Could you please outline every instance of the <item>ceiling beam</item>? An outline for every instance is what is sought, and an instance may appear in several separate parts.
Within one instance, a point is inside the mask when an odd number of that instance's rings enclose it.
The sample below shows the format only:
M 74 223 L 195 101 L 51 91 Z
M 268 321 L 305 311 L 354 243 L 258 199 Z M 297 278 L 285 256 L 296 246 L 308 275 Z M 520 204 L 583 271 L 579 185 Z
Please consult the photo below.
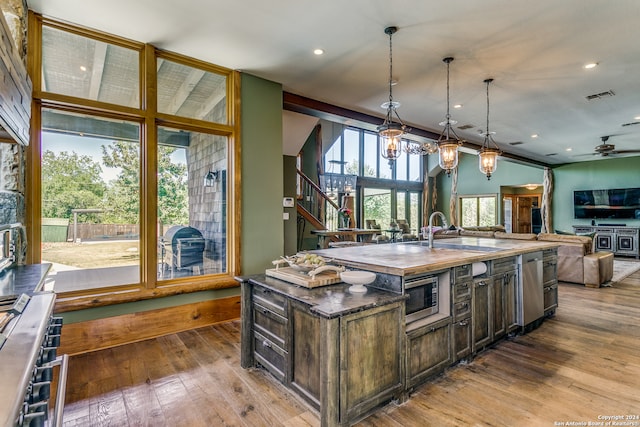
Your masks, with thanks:
M 283 109 L 343 124 L 357 127 L 368 130 L 375 131 L 377 127 L 383 123 L 384 119 L 382 118 L 344 108 L 284 91 L 283 94 Z M 521 164 L 537 167 L 550 167 L 550 164 L 527 158 L 517 155 L 503 152 L 500 158 Z M 409 132 L 411 137 L 409 139 L 437 141 L 441 135 L 432 131 L 415 127 L 412 127 Z M 481 148 L 481 145 L 465 141 L 461 148 L 464 152 L 473 153 Z

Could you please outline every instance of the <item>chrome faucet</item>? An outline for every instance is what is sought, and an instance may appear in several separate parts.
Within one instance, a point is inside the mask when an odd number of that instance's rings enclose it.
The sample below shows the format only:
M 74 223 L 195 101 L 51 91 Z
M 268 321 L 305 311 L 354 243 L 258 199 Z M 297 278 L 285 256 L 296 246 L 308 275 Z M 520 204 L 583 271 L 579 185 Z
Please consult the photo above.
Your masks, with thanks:
M 444 229 L 445 228 L 447 228 L 447 221 L 445 216 L 442 212 L 438 211 L 435 211 L 430 215 L 429 220 L 429 242 L 428 244 L 430 249 L 433 248 L 433 228 L 432 230 L 433 224 L 432 226 L 433 218 L 437 215 L 439 215 L 442 221 Z

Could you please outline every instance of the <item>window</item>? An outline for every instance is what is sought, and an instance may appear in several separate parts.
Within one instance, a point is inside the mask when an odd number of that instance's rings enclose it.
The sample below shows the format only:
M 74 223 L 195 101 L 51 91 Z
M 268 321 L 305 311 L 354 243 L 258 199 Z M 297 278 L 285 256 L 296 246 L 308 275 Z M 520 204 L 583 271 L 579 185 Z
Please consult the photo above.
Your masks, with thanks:
M 140 85 L 139 52 L 132 48 L 69 32 L 50 24 L 42 26 L 42 56 L 41 89 L 46 92 L 135 108 L 140 108 Z
M 489 195 L 487 196 L 462 196 L 459 198 L 460 202 L 460 210 L 461 226 L 463 227 L 480 226 L 491 226 L 497 224 L 496 205 L 497 196 L 493 195 Z
M 353 174 L 358 175 L 358 190 L 356 194 L 357 201 L 354 205 L 354 216 L 358 226 L 365 226 L 365 220 L 375 219 L 378 223 L 388 226 L 392 219 L 406 219 L 415 230 L 421 226 L 421 208 L 422 186 L 421 180 L 422 156 L 404 154 L 390 166 L 388 161 L 379 155 L 378 134 L 365 130 L 346 126 L 343 131 L 326 150 L 323 161 L 326 172 Z M 328 193 L 337 205 L 342 206 L 341 194 Z M 333 226 L 333 219 L 329 218 L 326 220 L 328 228 Z M 358 210 L 361 205 L 363 210 L 361 216 Z M 331 212 L 330 207 L 326 206 L 326 212 Z M 358 166 L 362 158 L 362 169 Z
M 140 157 L 139 124 L 130 122 L 109 120 L 101 117 L 44 109 L 42 113 L 41 187 L 42 247 L 42 261 L 52 263 L 56 292 L 75 291 L 83 289 L 131 284 L 140 282 L 139 227 L 140 199 Z
M 234 254 L 236 234 L 230 225 L 234 216 L 232 171 L 235 134 L 233 100 L 236 75 L 232 71 L 138 43 L 61 23 L 37 16 L 36 23 L 42 27 L 41 40 L 30 40 L 32 63 L 41 69 L 30 70 L 31 75 L 43 76 L 34 82 L 35 106 L 32 122 L 41 125 L 41 131 L 31 145 L 35 181 L 30 196 L 35 201 L 28 215 L 35 231 L 41 224 L 40 233 L 30 232 L 29 262 L 52 261 L 55 281 L 47 284 L 56 292 L 74 292 L 71 297 L 139 288 L 133 299 L 213 288 L 235 284 L 233 277 L 238 268 Z M 143 76 L 140 70 L 142 63 L 157 74 Z M 143 106 L 142 99 L 154 99 L 158 102 Z
M 366 220 L 375 220 L 377 224 L 381 226 L 382 229 L 388 228 L 392 217 L 391 214 L 392 209 L 391 202 L 391 190 L 387 189 L 365 188 L 363 190 L 363 215 Z

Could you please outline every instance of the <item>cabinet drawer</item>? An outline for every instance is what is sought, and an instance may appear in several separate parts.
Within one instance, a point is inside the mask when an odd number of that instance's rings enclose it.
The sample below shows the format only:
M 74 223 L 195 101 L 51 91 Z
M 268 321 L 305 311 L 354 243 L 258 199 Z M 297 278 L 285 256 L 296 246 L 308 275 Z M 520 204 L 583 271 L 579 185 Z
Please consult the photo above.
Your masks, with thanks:
M 278 293 L 274 292 L 269 289 L 259 286 L 255 286 L 253 289 L 253 297 L 255 302 L 265 307 L 266 307 L 282 316 L 287 317 L 286 310 L 286 306 L 287 302 L 284 296 Z
M 464 318 L 470 317 L 471 313 L 471 300 L 463 300 L 465 301 L 456 302 L 453 309 L 454 323 Z
M 285 364 L 287 352 L 270 340 L 257 332 L 254 332 L 254 348 L 256 361 L 275 376 L 279 380 L 284 382 L 285 378 Z
M 556 280 L 557 276 L 557 263 L 556 259 L 551 261 L 544 261 L 543 264 L 543 283 L 546 283 L 550 281 Z
M 471 297 L 472 282 L 467 281 L 460 283 L 456 283 L 453 288 L 454 302 L 458 302 L 463 300 L 470 299 Z
M 543 252 L 543 260 L 545 261 L 555 259 L 557 258 L 557 248 L 550 248 L 548 249 L 544 249 Z
M 557 307 L 558 303 L 558 287 L 557 283 L 552 284 L 554 285 L 544 287 L 544 310 L 546 311 Z
M 491 271 L 491 275 L 494 275 L 514 270 L 517 268 L 516 257 L 507 257 L 505 258 L 499 259 L 492 261 Z
M 254 304 L 253 309 L 254 330 L 255 330 L 264 335 L 272 341 L 284 348 L 286 343 L 288 322 L 286 318 L 265 307 L 258 304 Z
M 468 279 L 472 277 L 472 269 L 471 264 L 467 264 L 463 265 L 454 267 L 454 282 L 458 282 L 462 280 Z

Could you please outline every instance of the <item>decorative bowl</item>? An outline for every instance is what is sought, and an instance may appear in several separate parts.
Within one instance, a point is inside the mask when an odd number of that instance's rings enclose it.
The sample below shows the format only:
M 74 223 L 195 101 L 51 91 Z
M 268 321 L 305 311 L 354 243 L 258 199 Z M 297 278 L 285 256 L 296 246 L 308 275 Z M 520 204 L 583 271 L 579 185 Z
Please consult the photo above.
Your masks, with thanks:
M 367 288 L 363 286 L 374 282 L 376 278 L 376 274 L 372 272 L 362 271 L 355 271 L 345 271 L 340 273 L 341 280 L 346 283 L 352 285 L 349 289 L 350 292 L 366 292 Z

